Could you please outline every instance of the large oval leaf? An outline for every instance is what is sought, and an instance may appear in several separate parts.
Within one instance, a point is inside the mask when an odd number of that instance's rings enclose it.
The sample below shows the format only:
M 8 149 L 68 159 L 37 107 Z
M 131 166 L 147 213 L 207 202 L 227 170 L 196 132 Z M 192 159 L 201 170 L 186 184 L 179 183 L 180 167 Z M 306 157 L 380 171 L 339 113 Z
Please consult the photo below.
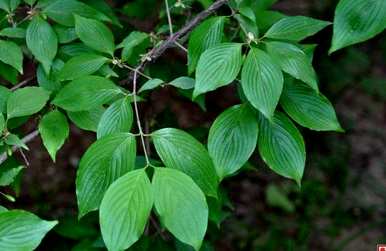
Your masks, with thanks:
M 200 56 L 205 50 L 218 44 L 222 41 L 224 24 L 225 17 L 212 17 L 202 23 L 193 30 L 189 38 L 188 47 L 188 70 L 190 74 L 195 70 L 198 61 Z
M 43 141 L 43 143 L 53 161 L 55 161 L 56 157 L 56 152 L 61 148 L 65 141 L 68 137 L 69 133 L 69 126 L 66 118 L 59 110 L 55 110 L 44 115 L 39 124 L 39 131 Z
M 47 232 L 51 230 L 57 223 L 57 221 L 48 221 L 42 220 L 38 217 L 31 213 L 25 211 L 19 210 L 11 210 L 9 211 L 4 211 L 0 213 L 0 250 L 14 251 L 29 250 L 34 250 L 40 243 L 43 238 Z
M 317 77 L 312 65 L 311 61 L 307 55 L 301 49 L 294 45 L 288 43 L 280 42 L 268 42 L 266 44 L 268 52 L 277 63 L 281 66 L 282 70 L 295 78 L 300 80 L 304 82 L 317 91 L 318 89 Z
M 97 134 L 97 139 L 107 135 L 118 132 L 129 132 L 132 126 L 133 118 L 133 114 L 130 102 L 130 99 L 128 97 L 115 101 L 104 113 L 98 125 Z
M 280 98 L 283 86 L 283 75 L 280 68 L 267 53 L 255 48 L 251 48 L 243 67 L 241 79 L 241 84 L 245 95 L 251 104 L 268 118 L 272 117 Z
M 23 55 L 21 50 L 19 46 L 13 42 L 0 40 L 0 61 L 4 62 L 6 64 L 10 65 L 16 69 L 21 73 L 23 73 Z
M 58 40 L 56 34 L 50 24 L 39 16 L 35 16 L 29 24 L 26 33 L 26 43 L 31 52 L 42 65 L 46 73 L 48 74 L 50 70 L 52 62 L 56 55 L 58 46 Z
M 153 205 L 153 193 L 151 184 L 144 169 L 131 171 L 114 182 L 108 189 L 102 201 L 100 209 L 100 222 L 103 239 L 109 251 L 110 250 L 125 250 L 138 240 L 143 233 Z
M 99 206 L 105 192 L 111 183 L 129 171 L 133 170 L 135 165 L 136 147 L 135 138 L 131 134 L 125 133 L 118 133 L 101 138 L 91 145 L 81 159 L 77 173 L 76 184 L 76 188 L 79 210 L 79 218 L 91 211 L 98 209 Z
M 305 162 L 305 155 L 306 155 L 304 142 L 301 134 L 292 122 L 283 114 L 277 113 L 271 122 L 261 116 L 259 125 L 260 129 L 258 142 L 259 152 L 264 161 L 273 171 L 285 177 L 295 180 L 300 185 L 304 170 Z
M 27 87 L 18 89 L 9 95 L 7 102 L 7 113 L 8 119 L 10 118 L 26 116 L 31 115 L 41 110 L 45 105 L 49 98 L 49 94 L 50 93 L 39 87 Z
M 283 108 L 290 117 L 302 126 L 318 131 L 343 131 L 339 123 L 332 105 L 326 97 L 319 93 L 319 94 L 307 86 L 301 83 L 294 83 L 286 82 L 284 91 L 280 101 Z
M 91 19 L 75 15 L 75 27 L 76 33 L 82 42 L 88 46 L 98 51 L 113 55 L 115 47 L 114 41 L 114 37 L 111 31 L 102 23 L 98 21 Z
M 208 140 L 208 147 L 209 153 L 212 158 L 217 171 L 221 179 L 232 174 L 241 168 L 246 163 L 256 147 L 258 134 L 258 125 L 257 116 L 245 105 L 236 105 L 226 110 L 218 117 L 210 128 Z
M 386 27 L 386 0 L 341 0 L 336 8 L 334 20 L 332 45 L 329 51 L 331 53 L 347 46 L 368 40 L 384 30 Z
M 268 38 L 281 39 L 285 40 L 298 41 L 305 39 L 307 37 L 315 34 L 332 23 L 326 21 L 314 19 L 309 17 L 301 16 L 292 16 L 290 17 L 286 17 L 282 19 L 277 22 L 268 30 L 264 36 Z
M 167 168 L 156 168 L 155 171 L 152 182 L 153 186 L 155 207 L 160 217 L 163 224 L 177 239 L 192 246 L 197 251 L 199 250 L 207 229 L 208 219 L 208 207 L 205 197 L 203 193 L 190 177 L 179 171 Z
M 71 82 L 61 89 L 58 94 L 52 102 L 56 105 L 66 110 L 71 111 L 83 111 L 92 109 L 97 107 L 110 101 L 122 91 L 112 82 L 112 81 L 102 77 L 98 76 L 86 76 L 77 79 Z
M 210 48 L 203 53 L 200 58 L 198 62 L 196 73 L 196 85 L 193 94 L 194 98 L 203 93 L 214 90 L 222 86 L 230 84 L 237 76 L 240 70 L 242 63 L 242 59 L 241 50 L 242 44 L 234 43 L 223 43 Z
M 218 181 L 217 174 L 209 155 L 207 151 L 203 145 L 193 137 L 187 133 L 181 130 L 170 128 L 166 128 L 159 130 L 152 133 L 152 137 L 157 152 L 164 163 L 168 167 L 177 169 L 184 172 L 190 176 L 207 195 L 217 197 L 217 191 Z

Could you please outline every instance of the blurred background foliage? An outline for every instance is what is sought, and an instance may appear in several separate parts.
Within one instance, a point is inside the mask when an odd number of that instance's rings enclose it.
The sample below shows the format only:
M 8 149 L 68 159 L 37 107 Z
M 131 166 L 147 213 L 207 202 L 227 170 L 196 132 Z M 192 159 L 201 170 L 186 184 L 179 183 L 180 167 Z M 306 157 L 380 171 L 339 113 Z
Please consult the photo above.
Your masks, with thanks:
M 258 157 L 253 157 L 239 175 L 225 181 L 222 187 L 222 203 L 210 201 L 211 219 L 207 241 L 201 250 L 217 250 L 221 251 L 248 250 L 274 251 L 279 250 L 332 250 L 351 250 L 362 251 L 375 250 L 377 243 L 386 243 L 386 69 L 385 65 L 386 51 L 386 34 L 384 33 L 365 43 L 339 51 L 331 56 L 326 55 L 330 44 L 332 31 L 330 27 L 305 42 L 318 44 L 314 57 L 314 65 L 320 79 L 320 90 L 333 102 L 346 133 L 316 133 L 302 128 L 308 151 L 307 165 L 301 189 L 291 182 L 272 173 Z M 71 131 L 71 137 L 60 152 L 55 165 L 50 159 L 38 138 L 30 146 L 31 151 L 26 154 L 31 165 L 19 176 L 14 186 L 17 199 L 16 203 L 4 202 L 9 208 L 19 208 L 29 210 L 45 218 L 59 218 L 61 223 L 44 240 L 38 250 L 103 250 L 103 243 L 99 234 L 97 215 L 91 214 L 78 223 L 74 181 L 77 164 L 84 151 L 94 140 L 94 135 L 85 133 L 73 127 Z M 202 141 L 207 137 L 209 127 L 214 118 L 225 108 L 238 103 L 235 87 L 229 86 L 208 94 L 206 100 L 201 100 L 196 104 L 174 89 L 167 87 L 152 92 L 145 103 L 140 106 L 147 122 L 145 126 L 153 129 L 169 126 L 184 128 Z M 152 33 L 154 39 L 145 41 L 131 53 L 132 64 L 151 46 L 169 34 L 162 0 L 136 0 L 132 1 L 116 0 L 108 2 L 116 11 L 121 27 L 111 26 L 118 42 L 134 29 Z M 304 15 L 332 21 L 336 0 L 282 0 L 275 3 L 272 9 L 288 15 Z M 178 49 L 168 51 L 158 62 L 149 68 L 152 76 L 168 80 L 186 74 L 186 55 Z M 183 244 L 177 243 L 161 230 L 150 229 L 154 234 L 150 237 L 145 237 L 130 250 L 189 250 Z M 211 0 L 182 1 L 186 9 L 172 8 L 173 21 L 176 26 L 181 25 L 189 18 L 210 4 Z M 18 83 L 17 73 L 1 63 L 0 72 L 5 82 Z M 87 4 L 103 9 L 103 1 L 87 0 Z M 21 130 L 29 131 L 35 126 L 36 120 L 31 122 Z M 33 75 L 35 71 L 32 64 L 26 74 Z M 7 162 L 17 161 L 11 158 Z M 14 158 L 21 160 L 20 155 Z

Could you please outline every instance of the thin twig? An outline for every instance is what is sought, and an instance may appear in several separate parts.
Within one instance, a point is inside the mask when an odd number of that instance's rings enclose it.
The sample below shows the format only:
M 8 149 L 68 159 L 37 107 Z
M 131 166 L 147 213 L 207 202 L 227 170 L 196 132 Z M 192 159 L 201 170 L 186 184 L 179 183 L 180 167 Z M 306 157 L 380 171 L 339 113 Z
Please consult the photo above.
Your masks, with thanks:
M 11 88 L 10 90 L 12 90 L 12 91 L 22 87 L 26 85 L 31 81 L 35 79 L 35 76 L 31 76 L 33 77 L 30 77 L 22 81 Z
M 168 3 L 168 0 L 165 0 L 165 5 L 167 16 L 169 28 L 170 34 L 171 37 L 173 35 L 173 31 L 172 22 L 171 18 L 170 11 Z
M 153 79 L 149 76 L 139 71 L 137 71 L 139 75 L 140 75 L 148 79 L 149 80 Z M 137 70 L 125 64 L 122 64 L 122 67 L 126 68 L 132 71 L 133 72 Z
M 175 44 L 185 52 L 187 53 L 188 52 L 187 48 L 186 48 L 181 44 L 179 42 L 175 42 Z
M 190 21 L 182 28 L 160 44 L 159 46 L 154 48 L 149 52 L 147 56 L 150 59 L 140 63 L 136 68 L 140 71 L 144 71 L 143 70 L 149 61 L 154 62 L 158 58 L 169 48 L 174 47 L 176 42 L 181 38 L 182 38 L 188 34 L 198 25 L 209 16 L 215 12 L 226 3 L 229 1 L 227 0 L 218 0 L 212 4 L 209 8 L 205 10 L 200 13 Z M 128 79 L 123 84 L 127 84 L 133 81 L 134 74 L 129 74 Z
M 22 140 L 23 143 L 26 144 L 33 140 L 34 139 L 39 135 L 39 131 L 37 130 L 34 131 L 26 135 Z M 8 157 L 8 155 L 6 152 L 0 155 L 0 165 L 6 161 Z M 14 152 L 20 148 L 16 146 L 15 146 L 13 147 L 12 148 L 12 152 Z

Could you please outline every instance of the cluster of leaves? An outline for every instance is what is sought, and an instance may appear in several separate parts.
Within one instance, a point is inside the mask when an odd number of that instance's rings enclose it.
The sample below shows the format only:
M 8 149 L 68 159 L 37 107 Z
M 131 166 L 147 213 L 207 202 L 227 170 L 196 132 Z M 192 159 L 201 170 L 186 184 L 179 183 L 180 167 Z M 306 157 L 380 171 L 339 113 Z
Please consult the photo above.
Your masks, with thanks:
M 38 65 L 36 75 L 38 86 L 8 88 L 0 85 L 0 128 L 2 132 L 1 143 L 5 154 L 11 154 L 14 148 L 28 148 L 15 131 L 33 115 L 39 114 L 38 131 L 48 152 L 53 160 L 69 135 L 69 120 L 82 129 L 96 132 L 97 139 L 83 155 L 77 172 L 76 189 L 80 217 L 99 209 L 101 233 L 108 250 L 124 250 L 133 245 L 143 233 L 153 208 L 161 223 L 175 238 L 197 250 L 201 247 L 207 228 L 210 211 L 206 200 L 219 198 L 218 190 L 221 180 L 237 173 L 245 164 L 257 148 L 264 162 L 276 173 L 296 181 L 300 187 L 305 165 L 306 153 L 303 137 L 292 120 L 304 127 L 318 131 L 342 131 L 331 103 L 319 91 L 317 77 L 312 65 L 313 45 L 301 43 L 304 39 L 317 33 L 332 23 L 303 16 L 288 17 L 267 9 L 273 1 L 224 1 L 232 11 L 232 16 L 218 16 L 207 19 L 195 28 L 189 37 L 187 74 L 169 82 L 140 73 L 135 65 L 148 59 L 148 54 L 141 56 L 152 44 L 159 46 L 150 34 L 134 30 L 117 45 L 110 27 L 122 27 L 111 8 L 103 1 L 0 0 L 1 16 L 6 23 L 0 27 L 0 76 L 11 83 L 15 83 L 19 73 L 23 75 L 23 57 L 34 58 Z M 160 86 L 169 85 L 185 91 L 193 101 L 199 102 L 208 92 L 235 83 L 239 91 L 240 104 L 223 111 L 210 127 L 207 147 L 186 132 L 173 128 L 163 128 L 146 134 L 142 131 L 137 102 L 149 92 Z M 341 0 L 336 9 L 333 40 L 330 52 L 369 39 L 385 29 L 386 19 L 386 2 L 382 0 Z M 56 223 L 41 220 L 27 211 L 0 209 L 0 248 L 6 250 L 30 250 L 35 248 L 43 237 Z M 0 166 L 0 186 L 9 186 L 24 167 L 18 166 Z M 132 92 L 118 85 L 117 70 L 135 71 Z M 152 141 L 162 164 L 148 159 L 144 139 Z M 135 164 L 137 157 L 137 136 L 144 150 L 145 164 L 138 169 Z M 137 73 L 148 80 L 136 91 Z M 131 133 L 133 121 L 137 121 L 137 133 Z M 184 8 L 183 4 L 177 0 L 175 7 Z

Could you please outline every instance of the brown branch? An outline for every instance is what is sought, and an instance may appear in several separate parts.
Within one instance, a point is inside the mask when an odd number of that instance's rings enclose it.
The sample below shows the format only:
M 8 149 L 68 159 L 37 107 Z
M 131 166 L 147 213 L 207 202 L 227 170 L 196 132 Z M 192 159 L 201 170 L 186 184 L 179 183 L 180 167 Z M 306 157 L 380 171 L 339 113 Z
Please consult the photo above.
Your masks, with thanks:
M 182 28 L 178 31 L 173 34 L 166 40 L 161 43 L 158 47 L 154 47 L 147 55 L 147 59 L 143 61 L 136 67 L 134 67 L 140 71 L 144 71 L 143 70 L 149 62 L 153 62 L 163 54 L 167 49 L 175 46 L 179 39 L 184 37 L 190 33 L 193 29 L 209 16 L 215 12 L 226 3 L 229 1 L 227 0 L 218 0 L 212 4 L 209 8 L 203 11 L 196 16 L 190 21 Z M 134 78 L 134 73 L 132 72 L 124 83 L 125 84 L 132 82 Z

